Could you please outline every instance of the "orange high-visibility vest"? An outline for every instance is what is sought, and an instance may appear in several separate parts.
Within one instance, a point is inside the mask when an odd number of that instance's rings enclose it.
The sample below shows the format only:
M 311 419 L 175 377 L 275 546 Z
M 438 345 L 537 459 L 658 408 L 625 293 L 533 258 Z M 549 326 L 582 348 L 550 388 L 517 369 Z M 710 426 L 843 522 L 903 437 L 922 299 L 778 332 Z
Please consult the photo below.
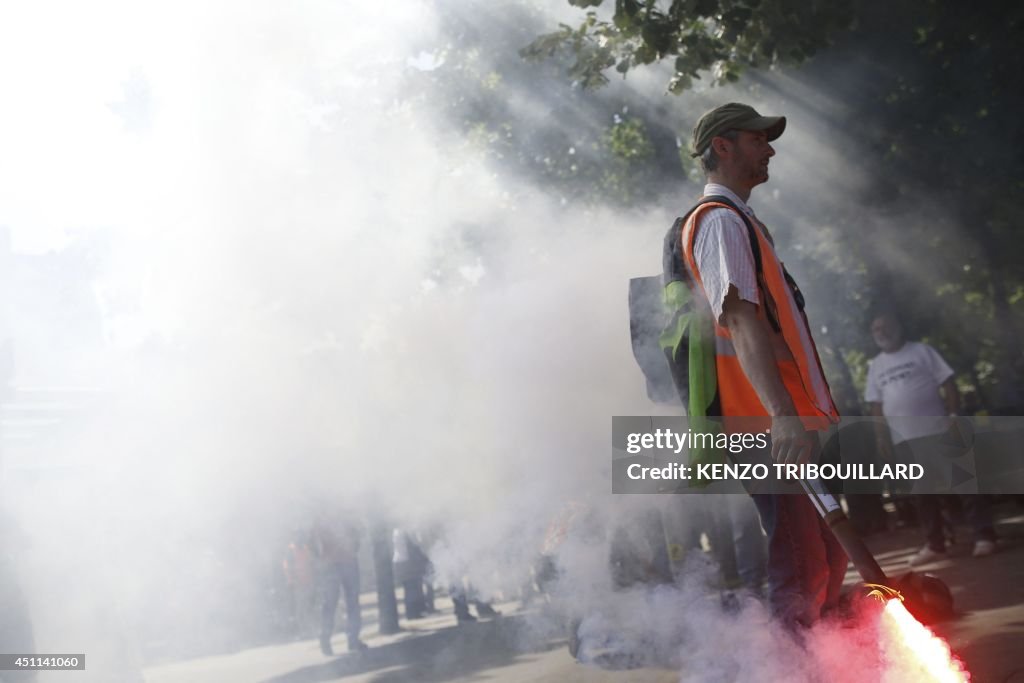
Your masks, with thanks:
M 806 428 L 823 431 L 839 419 L 805 315 L 798 305 L 781 263 L 763 225 L 755 219 L 751 220 L 760 250 L 761 266 L 757 273 L 759 292 L 758 314 L 778 330 L 772 336 L 771 342 L 780 376 Z M 760 418 L 742 422 L 744 432 L 770 427 L 769 415 L 741 366 L 728 329 L 715 320 L 717 380 L 722 416 Z M 693 253 L 697 227 L 704 212 L 713 208 L 736 210 L 726 204 L 710 202 L 697 208 L 683 225 L 681 243 L 688 268 L 707 299 Z

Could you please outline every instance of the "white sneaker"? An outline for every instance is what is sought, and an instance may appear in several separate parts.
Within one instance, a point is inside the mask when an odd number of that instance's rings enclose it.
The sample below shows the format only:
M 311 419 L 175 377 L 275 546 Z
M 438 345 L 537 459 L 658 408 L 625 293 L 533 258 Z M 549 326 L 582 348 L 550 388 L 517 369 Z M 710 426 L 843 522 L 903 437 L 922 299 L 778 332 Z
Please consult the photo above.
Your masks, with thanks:
M 991 540 L 986 540 L 982 539 L 975 542 L 972 555 L 976 558 L 985 557 L 993 554 L 996 549 L 996 543 Z
M 946 551 L 936 551 L 926 545 L 913 556 L 909 561 L 910 566 L 917 566 L 929 563 L 938 560 L 947 558 Z

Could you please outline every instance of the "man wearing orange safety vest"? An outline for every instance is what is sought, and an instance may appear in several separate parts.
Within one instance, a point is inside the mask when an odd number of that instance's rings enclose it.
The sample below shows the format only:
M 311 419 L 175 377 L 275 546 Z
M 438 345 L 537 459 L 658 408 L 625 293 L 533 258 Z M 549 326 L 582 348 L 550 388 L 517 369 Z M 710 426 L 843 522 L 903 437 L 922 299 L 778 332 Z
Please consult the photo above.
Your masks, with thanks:
M 803 297 L 779 260 L 772 236 L 747 204 L 752 188 L 767 181 L 769 160 L 776 154 L 770 143 L 785 130 L 786 117 L 763 117 L 748 105 L 729 103 L 703 114 L 692 132 L 693 157 L 698 157 L 708 179 L 703 196 L 721 198 L 698 206 L 683 223 L 680 244 L 695 290 L 705 297 L 714 322 L 718 409 L 728 430 L 731 418 L 745 417 L 743 432 L 771 428 L 771 455 L 777 463 L 805 463 L 820 451 L 820 434 L 839 420 L 802 307 Z M 753 497 L 769 540 L 768 579 L 769 599 L 773 615 L 791 626 L 809 625 L 837 605 L 848 557 L 805 495 L 757 494 Z

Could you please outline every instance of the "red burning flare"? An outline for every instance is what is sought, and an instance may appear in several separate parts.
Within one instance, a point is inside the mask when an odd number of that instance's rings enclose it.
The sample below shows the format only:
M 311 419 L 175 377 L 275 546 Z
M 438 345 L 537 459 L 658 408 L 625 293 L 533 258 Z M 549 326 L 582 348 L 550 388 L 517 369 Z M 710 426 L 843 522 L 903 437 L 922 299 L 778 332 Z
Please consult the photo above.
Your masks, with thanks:
M 884 606 L 880 627 L 887 656 L 898 658 L 905 668 L 913 668 L 918 675 L 916 681 L 932 681 L 944 683 L 968 683 L 971 677 L 961 661 L 953 655 L 947 643 L 918 621 L 908 612 L 898 592 L 883 586 L 875 586 L 871 594 L 882 601 Z

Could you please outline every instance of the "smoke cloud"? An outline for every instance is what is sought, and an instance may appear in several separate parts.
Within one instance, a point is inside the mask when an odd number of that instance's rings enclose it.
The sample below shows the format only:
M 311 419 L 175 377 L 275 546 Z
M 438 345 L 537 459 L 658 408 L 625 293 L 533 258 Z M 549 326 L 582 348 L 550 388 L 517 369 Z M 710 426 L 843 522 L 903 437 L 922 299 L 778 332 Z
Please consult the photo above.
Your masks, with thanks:
M 680 503 L 610 496 L 609 416 L 673 412 L 650 404 L 629 349 L 627 278 L 657 273 L 664 230 L 700 189 L 693 182 L 641 212 L 569 203 L 460 140 L 423 81 L 443 68 L 445 50 L 457 50 L 440 31 L 445 12 L 465 12 L 483 30 L 498 31 L 502 11 L 519 12 L 514 3 L 399 1 L 384 10 L 372 3 L 35 3 L 5 10 L 0 26 L 0 80 L 8 103 L 0 114 L 0 223 L 11 231 L 14 253 L 41 260 L 69 253 L 51 288 L 73 287 L 72 303 L 24 285 L 11 291 L 15 405 L 53 394 L 73 404 L 60 428 L 24 442 L 5 441 L 4 500 L 38 651 L 86 650 L 99 672 L 127 653 L 129 664 L 250 643 L 242 624 L 264 618 L 267 577 L 277 568 L 279 544 L 326 500 L 361 518 L 382 515 L 397 526 L 444 529 L 432 558 L 442 578 L 470 577 L 483 594 L 494 594 L 524 581 L 551 521 L 572 501 L 590 508 L 603 532 L 593 546 L 571 536 L 558 554 L 563 590 L 580 607 L 606 603 L 625 633 L 655 632 L 669 651 L 675 634 L 689 640 L 683 680 L 791 679 L 792 644 L 775 635 L 757 604 L 726 618 L 706 596 L 707 576 L 670 597 L 611 592 L 607 566 L 608 528 L 647 509 Z M 794 202 L 822 194 L 828 178 L 842 175 L 855 188 L 860 173 L 841 152 L 823 144 L 797 86 L 777 79 L 791 96 L 762 89 L 697 91 L 691 100 L 666 100 L 663 121 L 683 135 L 705 104 L 752 96 L 760 108 L 793 113 L 768 190 L 758 190 L 751 204 L 768 220 L 793 217 Z M 610 98 L 660 97 L 661 78 L 640 73 L 607 89 Z M 525 116 L 559 104 L 516 89 L 508 97 Z M 749 643 L 726 660 L 719 658 L 727 641 Z M 702 626 L 711 618 L 728 633 Z M 559 19 L 527 6 L 547 22 Z

